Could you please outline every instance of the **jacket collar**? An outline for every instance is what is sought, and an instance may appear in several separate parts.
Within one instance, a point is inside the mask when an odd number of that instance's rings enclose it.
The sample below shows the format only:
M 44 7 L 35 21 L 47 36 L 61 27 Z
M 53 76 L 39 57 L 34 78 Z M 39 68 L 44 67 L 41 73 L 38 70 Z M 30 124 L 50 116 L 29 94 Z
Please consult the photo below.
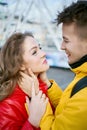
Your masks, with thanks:
M 72 64 L 70 64 L 71 70 L 76 73 L 80 72 L 87 73 L 87 55 L 86 55 L 82 57 L 79 61 Z
M 72 69 L 76 68 L 83 64 L 83 63 L 87 62 L 87 55 L 84 56 L 78 61 L 72 64 L 69 64 Z

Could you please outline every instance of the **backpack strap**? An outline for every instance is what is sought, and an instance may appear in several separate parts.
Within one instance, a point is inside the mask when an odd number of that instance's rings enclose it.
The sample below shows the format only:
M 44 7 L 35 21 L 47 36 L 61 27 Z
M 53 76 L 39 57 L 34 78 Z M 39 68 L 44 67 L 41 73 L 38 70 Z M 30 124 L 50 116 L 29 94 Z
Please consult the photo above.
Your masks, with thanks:
M 84 77 L 77 82 L 73 88 L 71 93 L 70 98 L 79 91 L 84 88 L 87 87 L 87 76 Z

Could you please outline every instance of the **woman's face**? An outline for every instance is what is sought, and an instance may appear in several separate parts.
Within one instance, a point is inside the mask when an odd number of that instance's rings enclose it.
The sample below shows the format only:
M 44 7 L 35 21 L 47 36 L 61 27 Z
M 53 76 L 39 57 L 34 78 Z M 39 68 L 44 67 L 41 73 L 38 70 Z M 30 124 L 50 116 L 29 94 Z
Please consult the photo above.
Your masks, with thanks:
M 46 59 L 46 53 L 43 51 L 42 51 L 33 37 L 27 36 L 24 41 L 23 46 L 23 51 L 24 49 L 23 56 L 23 61 L 24 59 L 23 67 L 25 71 L 30 72 L 28 71 L 30 67 L 31 69 L 34 73 L 38 75 L 40 73 L 48 70 L 49 68 L 49 66 Z

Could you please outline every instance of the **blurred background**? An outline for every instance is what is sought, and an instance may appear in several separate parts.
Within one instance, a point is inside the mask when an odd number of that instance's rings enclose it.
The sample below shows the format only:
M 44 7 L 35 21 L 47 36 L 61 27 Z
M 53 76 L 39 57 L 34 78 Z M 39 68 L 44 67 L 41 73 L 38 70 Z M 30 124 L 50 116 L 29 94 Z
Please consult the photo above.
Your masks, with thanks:
M 70 81 L 71 81 L 74 76 L 74 75 L 70 70 L 70 68 L 67 62 L 67 58 L 64 52 L 60 50 L 60 47 L 62 39 L 61 25 L 59 26 L 58 27 L 55 21 L 56 18 L 58 13 L 63 10 L 63 8 L 69 5 L 73 2 L 75 2 L 78 0 L 0 0 L 0 47 L 2 47 L 5 42 L 5 41 L 12 33 L 21 31 L 22 32 L 32 32 L 37 40 L 40 44 L 43 49 L 44 51 L 45 49 L 47 59 L 50 66 L 50 68 L 48 72 L 47 73 L 49 78 L 54 79 L 61 85 L 62 89 L 66 89 L 65 88 Z

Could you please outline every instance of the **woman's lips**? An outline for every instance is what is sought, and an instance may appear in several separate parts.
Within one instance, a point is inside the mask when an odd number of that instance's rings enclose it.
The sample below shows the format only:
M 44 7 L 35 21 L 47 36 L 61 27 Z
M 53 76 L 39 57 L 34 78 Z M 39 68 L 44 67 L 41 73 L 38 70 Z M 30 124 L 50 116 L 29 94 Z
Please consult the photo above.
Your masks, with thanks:
M 47 64 L 47 60 L 45 59 L 43 62 L 43 64 Z

